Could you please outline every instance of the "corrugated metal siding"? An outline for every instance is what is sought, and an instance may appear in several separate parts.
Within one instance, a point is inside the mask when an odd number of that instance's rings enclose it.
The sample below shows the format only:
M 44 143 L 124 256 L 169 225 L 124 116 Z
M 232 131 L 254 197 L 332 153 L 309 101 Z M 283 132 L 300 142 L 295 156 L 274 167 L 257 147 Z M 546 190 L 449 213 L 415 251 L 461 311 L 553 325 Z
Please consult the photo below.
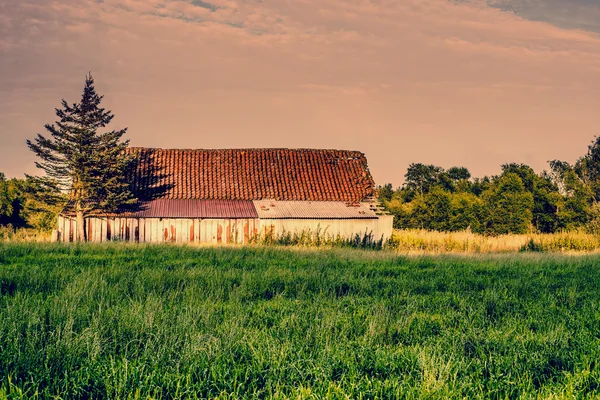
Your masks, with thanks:
M 316 201 L 311 202 L 305 201 L 287 201 L 265 200 L 258 200 L 253 202 L 260 219 L 377 219 L 377 215 L 366 205 L 362 203 L 356 203 Z

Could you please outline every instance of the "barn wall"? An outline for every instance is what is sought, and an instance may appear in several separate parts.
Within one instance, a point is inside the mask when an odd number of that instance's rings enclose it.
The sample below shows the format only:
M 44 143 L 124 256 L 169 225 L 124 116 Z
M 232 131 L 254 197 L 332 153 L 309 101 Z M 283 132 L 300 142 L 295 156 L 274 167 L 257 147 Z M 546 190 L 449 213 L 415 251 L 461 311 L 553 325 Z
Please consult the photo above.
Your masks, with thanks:
M 361 235 L 372 233 L 374 239 L 378 240 L 383 237 L 384 241 L 390 238 L 392 232 L 393 220 L 393 216 L 383 215 L 376 219 L 321 219 L 317 220 L 311 219 L 261 219 L 259 228 L 262 236 L 271 232 L 276 237 L 284 232 L 299 233 L 309 231 L 313 233 L 319 231 L 320 235 L 333 237 L 340 236 L 348 239 L 353 238 L 356 234 Z
M 338 235 L 345 238 L 351 238 L 358 234 L 372 233 L 374 238 L 387 240 L 392 232 L 393 216 L 383 215 L 376 219 L 325 219 L 317 220 L 305 219 L 188 219 L 152 218 L 86 218 L 86 226 L 89 241 L 99 243 L 109 241 L 152 243 L 235 243 L 242 244 L 247 243 L 258 235 L 272 234 L 277 236 L 286 232 L 299 233 L 303 231 L 320 232 L 321 235 L 334 237 Z M 63 242 L 72 242 L 76 240 L 77 224 L 75 218 L 60 216 L 58 220 L 58 228 L 57 240 Z
M 152 243 L 248 243 L 258 232 L 259 222 L 255 219 L 183 219 L 161 218 L 94 218 L 86 218 L 86 229 L 88 233 L 88 241 L 97 243 L 109 241 Z M 76 240 L 77 224 L 75 218 L 59 216 L 57 240 L 63 242 L 72 242 Z

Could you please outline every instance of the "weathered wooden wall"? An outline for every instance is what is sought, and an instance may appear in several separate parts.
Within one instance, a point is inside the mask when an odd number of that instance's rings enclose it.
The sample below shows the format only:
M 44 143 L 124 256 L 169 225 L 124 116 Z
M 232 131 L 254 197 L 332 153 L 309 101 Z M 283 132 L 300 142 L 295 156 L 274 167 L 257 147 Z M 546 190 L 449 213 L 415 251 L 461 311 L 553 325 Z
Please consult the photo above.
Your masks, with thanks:
M 275 237 L 285 232 L 298 233 L 304 231 L 319 232 L 324 237 L 329 236 L 351 238 L 358 234 L 372 233 L 374 238 L 387 240 L 392 232 L 393 216 L 383 215 L 376 219 L 321 219 L 317 220 L 305 219 L 180 219 L 159 218 L 101 218 L 95 217 L 86 219 L 86 226 L 88 241 L 95 242 L 117 241 L 151 243 L 234 243 L 243 244 L 258 236 L 272 233 Z M 59 216 L 57 241 L 70 242 L 76 241 L 77 224 L 75 218 Z
M 86 226 L 88 241 L 93 242 L 119 241 L 130 242 L 155 243 L 248 243 L 258 232 L 258 220 L 254 219 L 180 219 L 158 218 L 101 218 L 95 217 L 86 219 Z M 76 240 L 77 224 L 74 218 L 62 216 L 58 218 L 58 230 L 57 241 L 72 242 Z

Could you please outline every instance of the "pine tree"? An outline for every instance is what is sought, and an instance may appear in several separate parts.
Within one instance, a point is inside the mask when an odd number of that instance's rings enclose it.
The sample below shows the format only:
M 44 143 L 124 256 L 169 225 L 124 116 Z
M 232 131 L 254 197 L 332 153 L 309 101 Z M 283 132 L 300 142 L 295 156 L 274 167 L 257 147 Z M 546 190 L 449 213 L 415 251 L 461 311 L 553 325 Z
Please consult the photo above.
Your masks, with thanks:
M 126 176 L 134 161 L 133 157 L 125 152 L 130 140 L 121 140 L 128 128 L 101 133 L 98 131 L 106 127 L 114 117 L 111 111 L 100 107 L 103 96 L 98 95 L 94 87 L 94 81 L 90 73 L 86 78 L 81 102 L 70 105 L 62 99 L 62 108 L 56 110 L 56 116 L 60 119 L 53 124 L 46 124 L 45 129 L 50 133 L 48 137 L 38 134 L 34 141 L 27 140 L 27 146 L 42 160 L 35 165 L 45 172 L 45 176 L 37 179 L 39 184 L 58 191 L 67 197 L 76 214 L 78 231 L 77 241 L 86 241 L 85 216 L 94 211 L 114 211 L 121 205 L 134 203 L 135 199 L 128 186 Z

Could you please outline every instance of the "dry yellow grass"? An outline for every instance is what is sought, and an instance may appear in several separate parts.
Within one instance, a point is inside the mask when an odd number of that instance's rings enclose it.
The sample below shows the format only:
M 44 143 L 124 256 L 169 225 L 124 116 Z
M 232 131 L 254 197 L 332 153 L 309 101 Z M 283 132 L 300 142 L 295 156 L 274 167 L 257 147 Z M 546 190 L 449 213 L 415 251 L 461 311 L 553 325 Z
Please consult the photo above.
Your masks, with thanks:
M 517 235 L 486 236 L 473 233 L 469 231 L 453 232 L 440 232 L 421 230 L 394 230 L 393 240 L 399 252 L 415 253 L 494 253 L 528 251 L 561 252 L 588 252 L 600 250 L 600 236 L 578 231 L 572 232 L 562 232 L 551 234 L 540 234 L 536 233 Z

